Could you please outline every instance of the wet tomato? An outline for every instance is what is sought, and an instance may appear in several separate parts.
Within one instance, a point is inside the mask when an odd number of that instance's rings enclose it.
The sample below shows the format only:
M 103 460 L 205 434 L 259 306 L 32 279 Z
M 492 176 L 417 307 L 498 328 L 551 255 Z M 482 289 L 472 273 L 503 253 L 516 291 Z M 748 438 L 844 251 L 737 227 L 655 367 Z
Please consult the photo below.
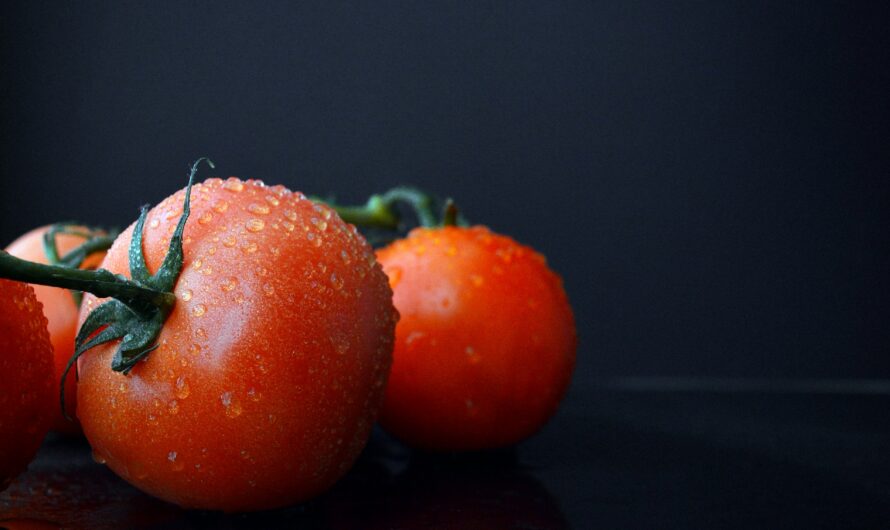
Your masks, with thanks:
M 47 331 L 47 322 L 33 289 L 26 284 L 0 279 L 0 490 L 5 489 L 13 478 L 23 470 L 34 456 L 49 427 L 51 410 L 59 405 L 53 390 L 58 388 L 54 383 L 52 349 Z
M 332 211 L 282 187 L 231 178 L 208 180 L 193 187 L 191 211 L 183 236 L 184 263 L 175 288 L 176 302 L 158 337 L 158 347 L 125 376 L 108 368 L 119 339 L 90 349 L 79 359 L 78 416 L 95 453 L 93 457 L 145 492 L 185 507 L 239 511 L 267 509 L 306 500 L 329 487 L 348 470 L 366 442 L 380 404 L 390 364 L 396 316 L 387 280 L 366 241 Z M 150 272 L 158 269 L 181 212 L 184 195 L 181 190 L 151 210 L 145 221 L 143 249 Z M 128 276 L 128 250 L 132 235 L 132 225 L 115 241 L 101 267 Z M 91 295 L 85 297 L 81 319 L 100 303 Z
M 41 303 L 48 322 L 48 329 L 54 352 L 55 376 L 54 380 L 57 392 L 62 373 L 66 364 L 74 352 L 74 340 L 77 328 L 79 307 L 71 291 L 62 288 L 39 285 L 32 285 L 38 299 Z M 49 263 L 43 246 L 43 237 L 50 227 L 45 226 L 26 233 L 9 245 L 6 250 L 11 255 L 37 263 Z M 69 434 L 75 434 L 81 432 L 78 423 L 64 419 L 60 407 L 56 406 L 53 410 L 52 430 Z M 84 242 L 84 237 L 61 233 L 55 236 L 58 253 L 63 255 Z M 73 371 L 67 375 L 65 390 L 66 394 L 66 407 L 70 414 L 76 409 L 76 386 L 75 375 Z M 105 252 L 98 252 L 89 255 L 80 268 L 95 268 L 101 262 Z
M 507 237 L 495 234 L 483 227 L 416 228 L 408 236 L 377 252 L 394 292 L 394 304 L 402 316 L 397 326 L 393 365 L 380 421 L 389 432 L 411 445 L 432 450 L 475 450 L 509 445 L 532 435 L 553 415 L 568 386 L 575 363 L 576 337 L 573 315 L 560 278 L 549 268 L 541 255 Z

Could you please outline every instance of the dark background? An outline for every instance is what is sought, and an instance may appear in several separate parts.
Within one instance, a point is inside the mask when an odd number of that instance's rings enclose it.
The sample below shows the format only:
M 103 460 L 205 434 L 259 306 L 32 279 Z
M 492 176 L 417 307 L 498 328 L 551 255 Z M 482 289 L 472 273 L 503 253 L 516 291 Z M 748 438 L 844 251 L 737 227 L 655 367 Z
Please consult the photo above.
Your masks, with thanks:
M 40 2 L 3 3 L 0 165 L 0 244 L 37 225 L 67 219 L 126 226 L 145 202 L 155 203 L 184 184 L 187 165 L 198 156 L 211 156 L 220 176 L 239 175 L 355 202 L 393 185 L 409 182 L 456 199 L 469 217 L 541 250 L 562 275 L 576 311 L 581 345 L 575 387 L 621 376 L 890 378 L 888 307 L 888 53 L 885 12 L 844 2 L 620 2 L 405 2 L 260 2 L 47 4 Z

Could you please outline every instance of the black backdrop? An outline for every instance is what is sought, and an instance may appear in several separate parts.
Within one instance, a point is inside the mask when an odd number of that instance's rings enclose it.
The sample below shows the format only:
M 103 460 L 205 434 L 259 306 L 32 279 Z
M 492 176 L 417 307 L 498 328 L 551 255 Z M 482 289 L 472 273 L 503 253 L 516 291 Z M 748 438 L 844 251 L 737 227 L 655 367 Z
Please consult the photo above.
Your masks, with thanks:
M 0 150 L 0 239 L 4 244 L 33 226 L 64 218 L 126 226 L 145 202 L 154 203 L 183 185 L 188 163 L 203 154 L 217 161 L 218 174 L 260 178 L 311 193 L 334 193 L 348 202 L 405 181 L 457 199 L 469 217 L 537 247 L 563 275 L 577 315 L 581 345 L 576 385 L 616 376 L 890 377 L 888 306 L 888 51 L 884 12 L 840 2 L 618 2 L 320 2 L 315 5 L 293 2 L 123 2 L 91 4 L 2 3 L 2 146 Z

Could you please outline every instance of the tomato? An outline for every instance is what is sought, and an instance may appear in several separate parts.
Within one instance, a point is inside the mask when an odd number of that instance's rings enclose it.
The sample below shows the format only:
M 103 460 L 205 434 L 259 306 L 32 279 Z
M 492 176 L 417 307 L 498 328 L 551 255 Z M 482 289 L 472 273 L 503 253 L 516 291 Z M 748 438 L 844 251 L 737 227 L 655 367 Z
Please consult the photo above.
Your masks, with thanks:
M 64 368 L 74 352 L 74 341 L 78 320 L 79 307 L 70 290 L 40 285 L 32 285 L 38 299 L 41 303 L 48 322 L 48 330 L 54 353 L 56 394 Z M 50 227 L 46 226 L 33 230 L 21 236 L 7 247 L 6 251 L 17 257 L 39 263 L 48 263 L 43 246 L 43 237 Z M 78 424 L 63 417 L 61 407 L 54 407 L 52 430 L 69 434 L 75 434 L 81 432 Z M 55 238 L 59 254 L 63 255 L 84 242 L 84 238 L 73 235 L 59 233 Z M 66 407 L 70 415 L 76 408 L 76 386 L 75 375 L 73 371 L 67 375 L 65 390 Z M 80 268 L 95 268 L 100 262 L 105 252 L 98 252 L 88 256 Z
M 394 292 L 394 303 L 401 316 L 396 329 L 394 360 L 380 422 L 391 433 L 414 447 L 437 450 L 473 450 L 510 445 L 535 433 L 554 413 L 568 386 L 575 363 L 576 337 L 573 315 L 560 278 L 548 268 L 541 254 L 480 226 L 474 227 L 417 228 L 408 235 L 377 252 Z
M 266 509 L 303 501 L 325 490 L 349 469 L 366 442 L 380 405 L 391 360 L 396 315 L 388 282 L 366 241 L 334 212 L 280 186 L 267 187 L 258 181 L 210 179 L 193 187 L 191 211 L 183 237 L 184 263 L 174 292 L 177 300 L 157 339 L 158 347 L 126 375 L 109 369 L 119 339 L 92 348 L 79 358 L 78 417 L 94 452 L 94 457 L 141 490 L 183 507 L 243 511 Z M 143 249 L 150 272 L 158 269 L 166 253 L 168 242 L 182 212 L 182 190 L 149 211 L 145 224 Z M 113 243 L 101 267 L 127 276 L 132 225 Z M 81 320 L 100 303 L 90 294 L 84 298 Z
M 49 427 L 51 410 L 58 405 L 54 382 L 52 349 L 47 331 L 47 322 L 33 289 L 26 284 L 0 279 L 0 490 L 5 489 L 13 478 L 23 470 L 34 456 Z

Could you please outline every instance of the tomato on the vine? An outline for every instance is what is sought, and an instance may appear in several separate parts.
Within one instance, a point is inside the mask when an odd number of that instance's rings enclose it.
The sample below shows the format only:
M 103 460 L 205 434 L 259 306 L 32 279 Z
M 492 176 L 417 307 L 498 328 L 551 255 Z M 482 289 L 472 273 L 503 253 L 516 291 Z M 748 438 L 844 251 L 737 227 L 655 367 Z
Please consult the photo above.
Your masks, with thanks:
M 548 267 L 543 256 L 505 236 L 498 235 L 483 227 L 416 228 L 407 236 L 378 251 L 378 258 L 389 278 L 400 320 L 396 328 L 394 359 L 380 420 L 385 429 L 412 446 L 436 450 L 473 450 L 499 447 L 517 442 L 536 432 L 553 415 L 569 384 L 575 361 L 576 337 L 573 315 L 560 278 Z
M 66 289 L 35 284 L 32 286 L 38 299 L 41 303 L 48 322 L 48 330 L 54 353 L 55 373 L 54 383 L 57 392 L 62 373 L 68 361 L 74 352 L 74 342 L 78 321 L 79 305 L 73 293 Z M 50 226 L 44 226 L 30 231 L 15 240 L 6 249 L 11 255 L 37 263 L 48 263 L 43 241 Z M 63 417 L 60 407 L 56 406 L 53 410 L 52 430 L 69 434 L 75 434 L 81 432 L 78 424 Z M 62 232 L 55 236 L 56 249 L 60 255 L 64 255 L 84 242 L 84 237 Z M 76 410 L 76 386 L 75 375 L 72 371 L 67 377 L 65 388 L 65 400 L 69 411 Z M 104 251 L 89 254 L 80 266 L 85 269 L 94 268 L 99 264 L 104 256 Z M 73 227 L 85 230 L 85 227 Z
M 33 289 L 26 284 L 0 279 L 0 491 L 6 488 L 14 477 L 24 470 L 35 454 L 49 427 L 51 410 L 59 402 L 55 401 L 52 348 L 47 331 L 47 322 Z
M 116 339 L 89 349 L 79 358 L 78 417 L 95 453 L 93 457 L 145 492 L 185 507 L 234 511 L 267 509 L 305 500 L 329 487 L 348 470 L 366 442 L 377 415 L 391 361 L 395 316 L 389 285 L 367 242 L 329 208 L 279 186 L 268 187 L 258 181 L 210 179 L 193 187 L 191 210 L 182 238 L 183 266 L 175 287 L 176 302 L 157 336 L 156 347 L 122 373 L 110 370 L 122 341 Z M 184 191 L 179 191 L 151 210 L 144 218 L 142 249 L 149 272 L 160 269 L 183 208 Z M 133 225 L 114 242 L 101 266 L 116 274 L 131 276 Z M 96 296 L 86 295 L 80 321 L 102 308 Z

